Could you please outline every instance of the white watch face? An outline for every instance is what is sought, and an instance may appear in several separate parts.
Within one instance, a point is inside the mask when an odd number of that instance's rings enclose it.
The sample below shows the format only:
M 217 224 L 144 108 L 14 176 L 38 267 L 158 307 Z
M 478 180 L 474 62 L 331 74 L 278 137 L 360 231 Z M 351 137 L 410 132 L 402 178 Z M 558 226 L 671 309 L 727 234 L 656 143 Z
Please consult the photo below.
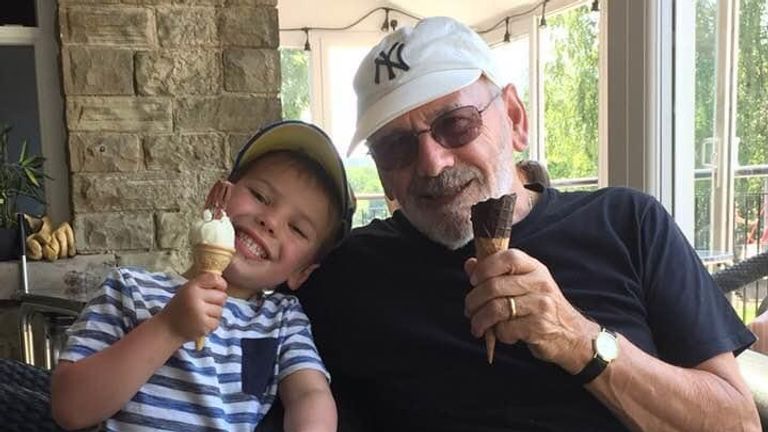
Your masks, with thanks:
M 609 333 L 602 331 L 598 335 L 595 341 L 595 348 L 599 356 L 605 361 L 610 362 L 617 358 L 619 353 L 619 348 L 617 339 Z

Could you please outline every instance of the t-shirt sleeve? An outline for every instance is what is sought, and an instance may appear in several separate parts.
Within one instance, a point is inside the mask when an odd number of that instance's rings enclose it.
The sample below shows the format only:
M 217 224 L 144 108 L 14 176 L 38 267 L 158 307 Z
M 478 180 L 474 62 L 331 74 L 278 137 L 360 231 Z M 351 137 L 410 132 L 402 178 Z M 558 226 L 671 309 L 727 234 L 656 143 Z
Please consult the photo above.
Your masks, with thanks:
M 652 329 L 659 356 L 664 360 L 674 364 L 690 367 L 724 352 L 740 353 L 755 341 L 754 335 L 745 327 L 698 257 L 695 251 L 661 204 L 651 199 L 640 220 L 639 239 L 643 284 L 646 288 L 646 300 L 648 319 Z
M 282 380 L 290 374 L 303 369 L 311 369 L 319 371 L 330 381 L 330 376 L 321 359 L 313 339 L 310 323 L 297 298 L 292 298 L 288 305 L 282 325 L 285 329 L 284 335 L 281 339 L 278 354 L 278 381 Z
M 84 308 L 76 321 L 67 331 L 68 338 L 66 344 L 59 357 L 60 359 L 74 362 L 105 349 L 119 340 L 136 325 L 136 316 L 134 304 L 134 291 L 126 282 L 120 269 L 115 269 L 105 280 L 96 294 Z

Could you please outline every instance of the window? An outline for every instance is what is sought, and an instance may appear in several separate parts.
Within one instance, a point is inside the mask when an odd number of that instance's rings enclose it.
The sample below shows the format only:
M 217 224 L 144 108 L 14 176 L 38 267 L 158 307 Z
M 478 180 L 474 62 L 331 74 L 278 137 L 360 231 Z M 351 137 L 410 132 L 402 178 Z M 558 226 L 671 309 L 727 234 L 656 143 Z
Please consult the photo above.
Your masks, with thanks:
M 582 184 L 585 180 L 593 187 L 597 185 L 598 167 L 598 77 L 599 73 L 598 54 L 598 13 L 591 13 L 589 6 L 581 6 L 547 17 L 547 27 L 541 30 L 541 42 L 540 61 L 543 67 L 544 114 L 543 123 L 544 135 L 543 139 L 544 159 L 554 183 L 567 187 Z
M 61 96 L 60 73 L 58 62 L 59 52 L 56 2 L 47 0 L 15 2 L 19 5 L 0 8 L 0 24 L 13 24 L 6 26 L 0 25 L 0 101 L 0 123 L 7 123 L 13 127 L 9 140 L 12 145 L 17 145 L 26 140 L 31 151 L 41 153 L 46 158 L 45 171 L 52 179 L 45 183 L 46 212 L 55 221 L 68 220 L 71 216 L 69 206 L 69 172 L 67 166 L 63 108 L 64 104 Z M 32 205 L 24 211 L 37 212 L 43 210 Z

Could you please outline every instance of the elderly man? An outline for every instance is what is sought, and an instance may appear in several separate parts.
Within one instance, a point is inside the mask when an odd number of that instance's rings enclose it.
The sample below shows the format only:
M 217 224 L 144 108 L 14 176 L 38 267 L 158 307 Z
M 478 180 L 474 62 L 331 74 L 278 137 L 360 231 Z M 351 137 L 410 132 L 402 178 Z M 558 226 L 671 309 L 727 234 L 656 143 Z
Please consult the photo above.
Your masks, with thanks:
M 615 430 L 663 430 L 708 431 L 758 430 L 759 422 L 755 406 L 733 356 L 754 342 L 754 337 L 739 321 L 668 214 L 653 198 L 628 189 L 610 188 L 591 193 L 563 193 L 548 188 L 535 192 L 524 188 L 515 172 L 515 153 L 527 147 L 527 116 L 513 85 L 500 86 L 486 43 L 467 27 L 447 18 L 430 18 L 386 36 L 363 60 L 354 82 L 359 101 L 355 143 L 366 139 L 387 195 L 401 205 L 391 218 L 357 229 L 314 274 L 302 297 L 341 409 L 341 423 L 356 419 L 360 430 L 402 431 Z M 469 210 L 475 202 L 509 193 L 517 193 L 510 249 L 476 260 Z M 493 331 L 499 342 L 494 363 L 486 363 L 483 335 Z

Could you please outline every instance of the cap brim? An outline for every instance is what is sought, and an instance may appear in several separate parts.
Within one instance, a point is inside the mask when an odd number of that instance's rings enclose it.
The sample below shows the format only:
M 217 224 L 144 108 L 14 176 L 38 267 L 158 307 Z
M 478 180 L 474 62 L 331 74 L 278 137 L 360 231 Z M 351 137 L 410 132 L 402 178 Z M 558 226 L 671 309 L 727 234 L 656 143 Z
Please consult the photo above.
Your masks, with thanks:
M 365 140 L 382 127 L 391 121 L 413 109 L 466 87 L 475 82 L 484 72 L 479 69 L 463 69 L 461 70 L 443 70 L 421 76 L 401 85 L 371 105 L 357 123 L 358 127 L 352 139 L 347 155 L 352 153 L 361 141 Z
M 296 151 L 304 153 L 319 163 L 331 177 L 335 184 L 342 202 L 342 217 L 346 217 L 350 208 L 354 209 L 354 200 L 347 186 L 346 174 L 341 160 L 330 138 L 318 128 L 302 122 L 294 121 L 283 121 L 260 131 L 250 139 L 236 159 L 233 171 L 264 154 L 276 151 Z

